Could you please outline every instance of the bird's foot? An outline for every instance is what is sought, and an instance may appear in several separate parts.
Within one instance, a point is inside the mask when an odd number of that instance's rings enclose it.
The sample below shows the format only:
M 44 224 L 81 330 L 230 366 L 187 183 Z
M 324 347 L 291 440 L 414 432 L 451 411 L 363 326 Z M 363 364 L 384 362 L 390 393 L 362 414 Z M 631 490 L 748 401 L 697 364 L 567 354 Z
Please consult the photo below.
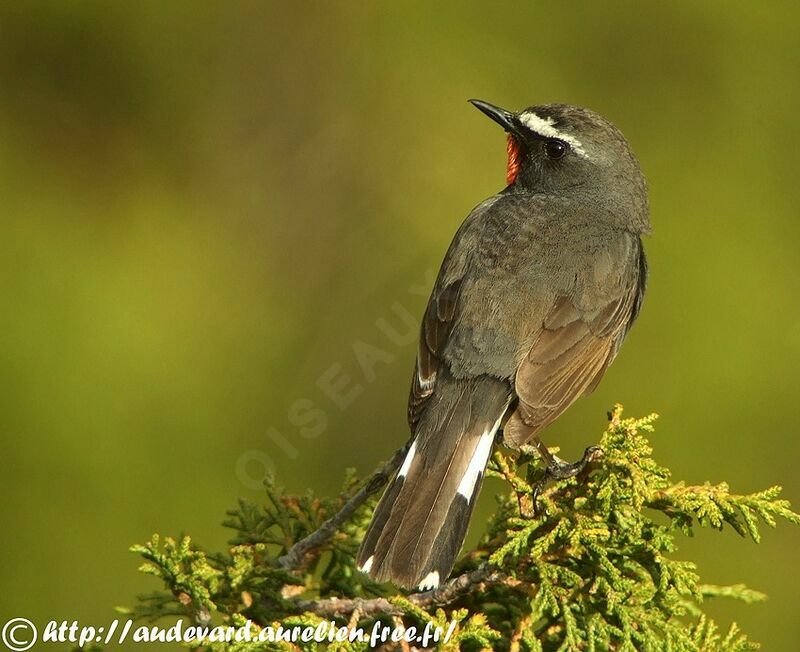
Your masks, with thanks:
M 569 463 L 552 454 L 547 467 L 543 476 L 535 485 L 533 490 L 532 499 L 534 516 L 541 516 L 541 509 L 539 503 L 539 498 L 547 483 L 552 480 L 562 480 L 574 477 L 582 473 L 590 463 L 602 458 L 603 450 L 598 446 L 591 446 L 586 448 L 581 459 L 573 463 Z

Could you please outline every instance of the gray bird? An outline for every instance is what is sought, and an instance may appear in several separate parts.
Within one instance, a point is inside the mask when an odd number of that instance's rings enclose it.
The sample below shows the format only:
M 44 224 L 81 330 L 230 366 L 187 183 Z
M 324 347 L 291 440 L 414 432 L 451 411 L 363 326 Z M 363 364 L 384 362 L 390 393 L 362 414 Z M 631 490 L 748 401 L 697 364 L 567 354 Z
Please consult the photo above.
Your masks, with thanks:
M 508 132 L 507 188 L 476 206 L 458 230 L 442 264 L 424 316 L 408 407 L 408 421 L 414 437 L 403 463 L 378 504 L 357 558 L 359 569 L 379 581 L 390 581 L 403 587 L 431 590 L 448 577 L 461 547 L 498 431 L 507 447 L 534 446 L 547 465 L 547 474 L 554 479 L 577 475 L 594 453 L 590 447 L 580 461 L 569 464 L 551 454 L 539 439 L 541 431 L 559 417 L 578 397 L 592 392 L 615 357 L 642 304 L 647 278 L 647 265 L 640 237 L 650 231 L 646 182 L 638 162 L 621 132 L 607 120 L 588 109 L 562 104 L 535 106 L 516 113 L 473 99 L 471 103 Z

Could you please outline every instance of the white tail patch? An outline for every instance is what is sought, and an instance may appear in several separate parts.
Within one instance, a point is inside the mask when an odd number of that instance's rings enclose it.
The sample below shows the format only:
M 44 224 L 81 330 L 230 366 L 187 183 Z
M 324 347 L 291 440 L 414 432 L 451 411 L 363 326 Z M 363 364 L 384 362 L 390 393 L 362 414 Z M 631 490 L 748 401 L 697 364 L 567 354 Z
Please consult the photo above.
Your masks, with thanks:
M 581 142 L 574 137 L 558 130 L 554 125 L 554 121 L 550 118 L 544 118 L 533 112 L 524 112 L 519 115 L 519 120 L 527 127 L 536 133 L 546 138 L 556 138 L 569 144 L 573 150 L 580 156 L 584 158 L 589 158 L 582 146 Z
M 490 429 L 488 429 L 482 434 L 479 442 L 476 447 L 467 469 L 464 474 L 458 487 L 457 492 L 470 501 L 473 495 L 475 487 L 479 477 L 483 472 L 485 468 L 492 450 L 495 435 L 499 427 L 503 414 Z
M 418 587 L 419 591 L 426 591 L 435 589 L 439 586 L 440 578 L 438 571 L 433 571 L 426 575 L 420 583 Z
M 424 392 L 429 393 L 428 389 L 431 390 L 436 380 L 437 375 L 435 371 L 431 373 L 429 377 L 425 378 L 422 377 L 420 368 L 418 363 L 417 374 L 418 382 L 420 387 Z
M 366 560 L 362 566 L 358 569 L 360 572 L 367 573 L 371 570 L 374 560 L 374 554 Z
M 410 466 L 414 458 L 416 449 L 416 439 L 412 444 L 398 473 L 398 478 L 404 478 L 407 474 L 410 468 Z

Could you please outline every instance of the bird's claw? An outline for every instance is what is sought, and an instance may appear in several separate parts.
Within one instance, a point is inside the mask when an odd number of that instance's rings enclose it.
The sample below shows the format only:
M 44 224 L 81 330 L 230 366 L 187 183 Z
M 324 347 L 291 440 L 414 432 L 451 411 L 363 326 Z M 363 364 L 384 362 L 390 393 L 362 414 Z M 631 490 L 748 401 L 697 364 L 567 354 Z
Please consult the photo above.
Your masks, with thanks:
M 575 462 L 571 463 L 566 462 L 555 456 L 547 467 L 542 478 L 534 485 L 532 496 L 533 512 L 535 517 L 541 516 L 542 512 L 539 502 L 539 498 L 547 483 L 552 480 L 562 480 L 574 477 L 578 475 L 586 469 L 587 465 L 599 459 L 603 456 L 603 450 L 598 446 L 591 446 L 586 448 L 581 459 Z

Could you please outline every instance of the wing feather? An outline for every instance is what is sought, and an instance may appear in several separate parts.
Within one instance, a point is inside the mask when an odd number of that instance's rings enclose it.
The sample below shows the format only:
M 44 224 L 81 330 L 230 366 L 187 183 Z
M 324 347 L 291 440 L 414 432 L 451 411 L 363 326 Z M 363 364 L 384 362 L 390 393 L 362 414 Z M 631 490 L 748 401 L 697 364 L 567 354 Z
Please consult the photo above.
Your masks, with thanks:
M 641 304 L 646 282 L 646 263 L 640 243 L 637 238 L 635 254 L 620 268 L 618 291 L 612 292 L 605 302 L 590 311 L 578 305 L 574 297 L 563 295 L 557 298 L 544 320 L 531 348 L 518 367 L 515 378 L 515 389 L 519 400 L 516 411 L 504 428 L 504 439 L 512 445 L 520 445 L 558 418 L 577 398 L 593 391 L 616 355 L 622 340 L 636 317 Z
M 422 411 L 433 391 L 441 361 L 441 355 L 452 329 L 457 308 L 462 279 L 459 278 L 440 288 L 435 288 L 427 309 L 424 315 L 416 363 L 408 405 L 408 419 L 411 430 L 415 430 Z

